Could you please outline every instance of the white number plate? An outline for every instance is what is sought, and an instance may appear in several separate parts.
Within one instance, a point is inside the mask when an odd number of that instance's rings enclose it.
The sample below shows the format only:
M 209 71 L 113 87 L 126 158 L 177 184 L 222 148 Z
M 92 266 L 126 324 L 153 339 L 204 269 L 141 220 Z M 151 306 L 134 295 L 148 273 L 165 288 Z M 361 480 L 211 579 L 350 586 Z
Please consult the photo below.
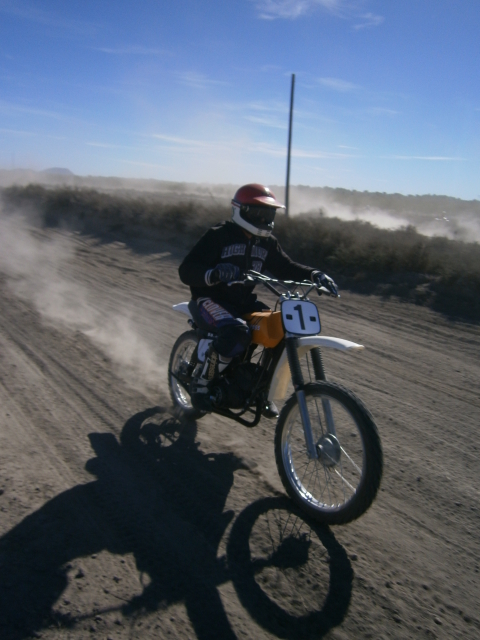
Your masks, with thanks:
M 321 325 L 318 310 L 315 304 L 309 301 L 293 300 L 284 300 L 281 307 L 283 324 L 286 332 L 302 335 L 315 335 L 321 332 Z

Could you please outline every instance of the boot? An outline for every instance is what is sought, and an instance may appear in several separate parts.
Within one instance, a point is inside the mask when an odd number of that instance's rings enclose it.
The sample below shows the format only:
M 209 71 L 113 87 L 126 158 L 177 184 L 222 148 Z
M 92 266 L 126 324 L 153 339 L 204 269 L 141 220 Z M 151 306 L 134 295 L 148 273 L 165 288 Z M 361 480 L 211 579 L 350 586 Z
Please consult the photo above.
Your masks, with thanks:
M 209 383 L 215 378 L 218 373 L 218 364 L 219 356 L 217 352 L 210 346 L 205 356 L 205 361 L 197 366 L 198 371 L 194 371 L 194 376 L 190 386 L 190 394 L 193 407 L 196 409 L 207 412 L 212 410 L 212 402 L 210 396 L 210 387 Z
M 273 401 L 266 401 L 266 402 L 262 411 L 262 415 L 267 418 L 270 419 L 275 419 L 279 417 L 279 411 L 277 407 Z

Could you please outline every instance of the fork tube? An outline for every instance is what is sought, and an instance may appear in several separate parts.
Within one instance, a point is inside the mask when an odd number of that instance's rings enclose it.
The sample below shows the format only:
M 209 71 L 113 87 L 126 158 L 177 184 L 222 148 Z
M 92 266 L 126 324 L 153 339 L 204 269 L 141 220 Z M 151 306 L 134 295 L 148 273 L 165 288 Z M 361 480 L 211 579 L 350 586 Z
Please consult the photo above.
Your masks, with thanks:
M 292 382 L 294 387 L 301 415 L 307 451 L 310 458 L 318 458 L 309 415 L 306 402 L 304 390 L 304 381 L 297 350 L 298 346 L 298 339 L 294 337 L 288 337 L 287 333 L 286 340 L 286 350 L 292 378 Z
M 324 368 L 323 360 L 320 348 L 315 346 L 310 352 L 315 376 L 315 380 L 326 381 L 326 376 Z
M 319 347 L 315 347 L 310 352 L 316 381 L 326 381 L 326 376 L 321 351 Z M 330 401 L 327 399 L 322 399 L 322 405 L 328 432 L 330 434 L 336 436 L 335 426 Z

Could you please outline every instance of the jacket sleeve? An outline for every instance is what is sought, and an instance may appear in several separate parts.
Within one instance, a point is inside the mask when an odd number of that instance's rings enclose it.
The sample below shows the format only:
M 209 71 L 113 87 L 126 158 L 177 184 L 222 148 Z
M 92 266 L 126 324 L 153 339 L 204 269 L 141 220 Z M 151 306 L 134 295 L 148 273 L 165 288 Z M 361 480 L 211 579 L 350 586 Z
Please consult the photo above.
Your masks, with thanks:
M 271 251 L 269 251 L 265 266 L 265 269 L 271 273 L 276 278 L 287 280 L 289 279 L 299 281 L 311 278 L 311 274 L 317 269 L 294 262 L 283 250 L 277 240 L 273 237 L 274 245 Z
M 218 232 L 213 228 L 204 234 L 185 258 L 179 268 L 179 275 L 182 282 L 191 287 L 206 287 L 205 275 L 206 271 L 213 268 L 218 264 L 221 252 L 221 244 L 218 237 Z

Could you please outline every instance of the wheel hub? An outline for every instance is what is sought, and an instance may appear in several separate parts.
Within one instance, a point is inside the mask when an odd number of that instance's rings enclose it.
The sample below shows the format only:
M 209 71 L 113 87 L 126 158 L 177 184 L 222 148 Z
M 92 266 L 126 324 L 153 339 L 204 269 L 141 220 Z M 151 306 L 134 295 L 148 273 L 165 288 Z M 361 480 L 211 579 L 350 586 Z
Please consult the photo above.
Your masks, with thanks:
M 319 440 L 316 445 L 318 457 L 324 466 L 329 467 L 334 467 L 340 462 L 341 450 L 338 439 L 333 434 L 324 434 Z

